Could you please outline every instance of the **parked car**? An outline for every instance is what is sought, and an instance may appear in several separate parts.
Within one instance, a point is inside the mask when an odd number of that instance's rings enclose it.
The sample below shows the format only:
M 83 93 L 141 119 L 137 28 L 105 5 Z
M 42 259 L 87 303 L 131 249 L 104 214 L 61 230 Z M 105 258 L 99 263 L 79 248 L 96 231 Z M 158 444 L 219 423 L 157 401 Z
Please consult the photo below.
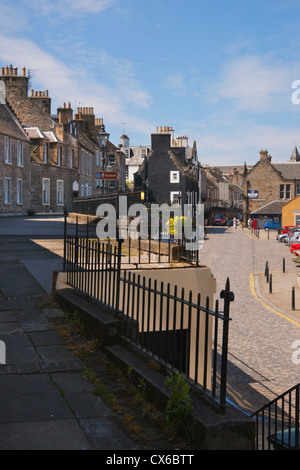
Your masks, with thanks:
M 295 231 L 297 232 L 292 232 L 290 233 L 288 238 L 289 238 L 288 244 L 291 245 L 293 243 L 300 243 L 300 231 Z
M 294 250 L 292 254 L 292 260 L 296 263 L 300 264 L 300 250 Z
M 292 235 L 292 234 L 300 231 L 300 227 L 298 226 L 285 226 L 276 237 L 277 240 L 282 241 L 288 237 Z
M 290 247 L 290 252 L 292 253 L 296 250 L 300 250 L 300 243 L 292 243 Z
M 281 224 L 282 223 L 273 221 L 269 221 L 264 224 L 264 228 L 265 230 L 270 229 L 277 229 L 277 230 L 281 228 Z
M 299 226 L 284 226 L 283 228 L 282 226 L 281 233 L 281 234 L 288 233 L 293 230 L 299 228 L 300 228 Z
M 213 224 L 216 225 L 220 225 L 224 226 L 226 221 L 225 216 L 222 214 L 216 214 L 213 220 Z

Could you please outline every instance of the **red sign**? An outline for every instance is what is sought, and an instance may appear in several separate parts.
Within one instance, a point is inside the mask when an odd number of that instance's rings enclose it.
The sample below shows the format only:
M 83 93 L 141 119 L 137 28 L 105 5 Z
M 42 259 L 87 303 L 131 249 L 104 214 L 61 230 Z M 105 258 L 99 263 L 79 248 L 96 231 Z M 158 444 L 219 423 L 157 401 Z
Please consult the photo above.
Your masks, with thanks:
M 100 172 L 95 172 L 95 179 L 106 180 L 115 180 L 120 179 L 120 175 L 119 172 L 113 171 L 98 171 Z

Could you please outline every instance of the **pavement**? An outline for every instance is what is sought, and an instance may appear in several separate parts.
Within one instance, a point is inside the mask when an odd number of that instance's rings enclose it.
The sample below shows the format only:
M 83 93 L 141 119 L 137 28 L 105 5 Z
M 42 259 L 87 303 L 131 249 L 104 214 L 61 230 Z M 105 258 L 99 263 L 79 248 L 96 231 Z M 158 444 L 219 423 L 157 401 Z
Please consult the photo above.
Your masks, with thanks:
M 29 220 L 16 218 L 0 218 L 0 340 L 5 343 L 5 364 L 0 364 L 0 450 L 139 450 L 139 446 L 119 424 L 115 413 L 94 392 L 94 386 L 82 373 L 84 365 L 68 348 L 53 326 L 63 313 L 60 309 L 52 306 L 39 307 L 39 301 L 52 292 L 52 271 L 62 270 L 63 238 L 63 219 L 51 218 Z M 202 262 L 210 267 L 217 280 L 217 292 L 224 288 L 227 276 L 231 276 L 231 286 L 235 296 L 231 313 L 228 382 L 229 399 L 237 406 L 249 413 L 255 411 L 263 404 L 299 381 L 299 369 L 291 362 L 291 343 L 298 338 L 300 322 L 300 287 L 295 288 L 295 310 L 291 310 L 291 290 L 297 280 L 297 266 L 291 260 L 288 248 L 275 240 L 276 232 L 268 233 L 261 231 L 258 239 L 249 229 L 233 229 L 209 228 L 208 238 L 200 255 Z M 264 274 L 264 268 L 267 260 L 272 274 L 272 294 Z M 286 261 L 286 272 L 282 273 L 282 264 L 284 256 Z M 227 244 L 226 256 L 221 248 Z
M 62 221 L 46 219 L 43 224 L 41 220 L 35 219 L 31 224 L 28 219 L 12 218 L 2 219 L 0 221 L 0 340 L 4 342 L 6 349 L 0 348 L 0 449 L 8 450 L 139 450 L 136 441 L 130 439 L 124 429 L 120 427 L 116 415 L 104 402 L 101 398 L 93 393 L 95 387 L 82 373 L 84 365 L 67 347 L 62 338 L 53 327 L 55 321 L 65 314 L 59 309 L 47 304 L 42 308 L 41 300 L 46 298 L 52 292 L 52 270 L 62 270 Z

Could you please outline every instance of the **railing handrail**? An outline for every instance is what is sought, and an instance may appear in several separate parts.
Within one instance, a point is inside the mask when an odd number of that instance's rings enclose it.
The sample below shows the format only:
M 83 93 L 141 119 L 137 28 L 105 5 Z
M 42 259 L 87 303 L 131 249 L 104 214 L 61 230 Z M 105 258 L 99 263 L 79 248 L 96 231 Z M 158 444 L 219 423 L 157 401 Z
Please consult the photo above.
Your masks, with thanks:
M 134 280 L 127 279 L 121 277 L 120 280 L 131 285 L 141 288 L 146 291 L 147 291 L 161 295 L 165 297 L 182 303 L 188 306 L 209 314 L 213 316 L 222 320 L 224 320 L 224 311 L 219 311 L 216 315 L 216 312 L 208 309 L 206 307 L 200 306 L 199 305 L 184 299 L 173 294 L 169 294 L 166 292 L 150 287 L 145 286 Z M 228 321 L 229 321 L 233 320 L 229 316 Z M 207 295 L 206 299 L 209 298 Z
M 264 411 L 280 400 L 281 400 L 287 395 L 291 393 L 298 388 L 300 389 L 300 383 L 298 383 L 280 395 L 276 397 L 272 400 L 266 404 L 262 406 L 262 407 L 252 414 L 249 416 L 253 417 L 257 416 L 260 413 Z

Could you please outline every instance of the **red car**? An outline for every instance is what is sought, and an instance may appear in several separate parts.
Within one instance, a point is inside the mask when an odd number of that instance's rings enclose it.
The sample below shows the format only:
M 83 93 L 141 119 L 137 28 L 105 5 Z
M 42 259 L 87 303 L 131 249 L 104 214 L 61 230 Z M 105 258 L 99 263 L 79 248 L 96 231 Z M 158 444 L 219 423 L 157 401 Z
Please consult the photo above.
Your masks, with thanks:
M 296 228 L 298 226 L 284 226 L 281 231 L 281 234 L 289 233 L 292 228 Z
M 225 216 L 222 214 L 216 214 L 213 220 L 213 224 L 216 225 L 223 225 L 221 226 L 225 225 L 226 219 L 225 221 Z
M 300 244 L 298 243 L 292 243 L 290 248 L 290 252 L 293 253 L 294 250 L 300 250 Z

